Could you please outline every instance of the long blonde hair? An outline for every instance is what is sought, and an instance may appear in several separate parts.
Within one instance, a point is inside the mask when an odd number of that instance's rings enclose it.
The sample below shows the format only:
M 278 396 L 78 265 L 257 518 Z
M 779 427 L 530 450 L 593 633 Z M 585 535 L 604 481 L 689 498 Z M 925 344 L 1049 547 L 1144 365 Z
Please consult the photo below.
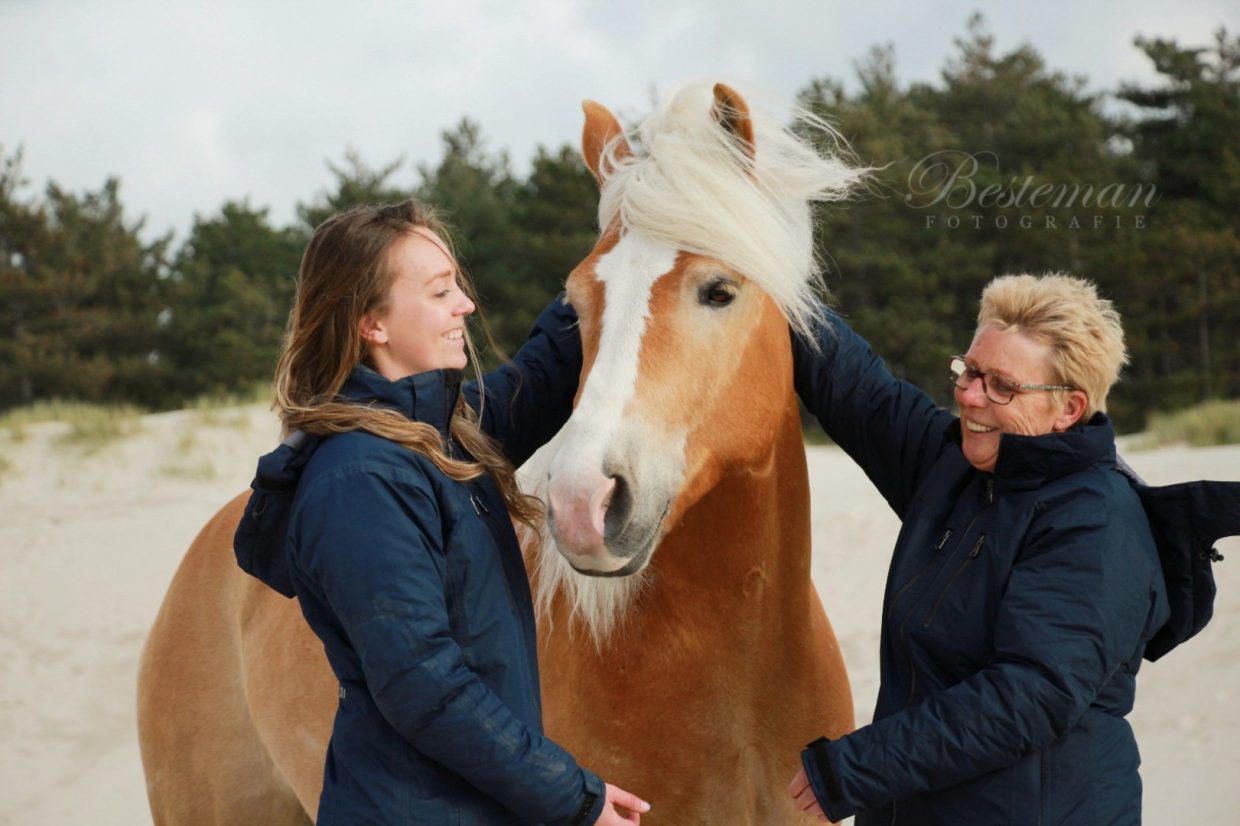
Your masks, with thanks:
M 490 472 L 512 516 L 537 531 L 544 517 L 541 501 L 521 492 L 512 467 L 494 440 L 480 430 L 477 414 L 460 395 L 450 421 L 450 433 L 476 461 L 452 459 L 439 431 L 429 424 L 413 421 L 395 410 L 356 403 L 338 395 L 351 373 L 368 355 L 358 326 L 364 315 L 385 313 L 395 275 L 388 263 L 388 251 L 395 240 L 420 228 L 433 232 L 452 250 L 448 230 L 430 206 L 411 200 L 396 204 L 360 206 L 327 219 L 316 229 L 301 262 L 294 305 L 274 379 L 275 405 L 286 435 L 297 429 L 318 436 L 361 430 L 383 437 L 425 456 L 448 477 L 462 482 Z M 458 267 L 460 286 L 477 305 L 476 295 L 466 273 Z M 475 371 L 479 364 L 472 340 L 466 332 L 466 343 Z

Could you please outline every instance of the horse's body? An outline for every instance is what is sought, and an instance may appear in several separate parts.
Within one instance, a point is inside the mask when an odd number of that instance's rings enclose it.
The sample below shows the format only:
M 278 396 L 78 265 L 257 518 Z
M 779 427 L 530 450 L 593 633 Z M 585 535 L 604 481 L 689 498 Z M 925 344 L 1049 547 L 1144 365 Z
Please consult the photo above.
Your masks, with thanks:
M 803 745 L 819 735 L 837 736 L 853 728 L 851 696 L 838 647 L 811 580 L 808 482 L 792 380 L 788 325 L 807 321 L 805 282 L 812 274 L 807 199 L 845 192 L 856 174 L 828 158 L 800 194 L 775 192 L 792 212 L 764 224 L 769 204 L 759 198 L 731 218 L 756 232 L 783 226 L 805 247 L 782 257 L 803 271 L 776 277 L 748 264 L 762 248 L 708 243 L 711 233 L 729 235 L 727 221 L 686 229 L 683 245 L 674 220 L 656 210 L 643 223 L 641 185 L 670 170 L 639 166 L 610 112 L 588 103 L 583 153 L 603 188 L 600 243 L 569 279 L 569 294 L 580 315 L 585 366 L 575 413 L 535 471 L 550 500 L 552 541 L 529 556 L 540 604 L 539 645 L 547 733 L 602 777 L 653 802 L 648 823 L 800 823 L 785 793 Z M 139 732 L 156 824 L 301 823 L 315 816 L 337 688 L 323 653 L 292 599 L 287 601 L 237 569 L 230 543 L 245 500 L 227 505 L 195 540 L 173 582 L 144 652 L 139 693 Z M 689 141 L 688 151 L 711 163 L 739 162 L 741 189 L 778 190 L 761 165 L 768 129 L 756 128 L 743 101 L 725 87 L 691 93 L 663 113 L 660 129 Z M 782 131 L 769 152 L 805 159 Z M 643 133 L 643 147 L 658 161 L 662 131 Z M 710 122 L 676 122 L 696 102 Z

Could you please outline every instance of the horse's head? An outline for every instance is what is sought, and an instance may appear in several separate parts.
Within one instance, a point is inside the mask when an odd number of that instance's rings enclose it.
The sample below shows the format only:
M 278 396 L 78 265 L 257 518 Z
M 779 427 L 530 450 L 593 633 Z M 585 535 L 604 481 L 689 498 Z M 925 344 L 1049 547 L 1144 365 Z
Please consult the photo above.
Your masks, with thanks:
M 791 404 L 789 323 L 805 329 L 815 316 L 812 286 L 818 274 L 812 244 L 811 200 L 842 198 L 863 174 L 831 156 L 822 155 L 779 125 L 755 112 L 730 88 L 720 85 L 685 87 L 641 124 L 635 153 L 614 116 L 598 103 L 586 102 L 582 153 L 601 186 L 599 242 L 568 279 L 568 295 L 579 315 L 585 363 L 574 413 L 562 432 L 547 478 L 551 530 L 562 555 L 577 572 L 599 577 L 628 576 L 643 569 L 661 538 L 724 474 L 769 460 L 778 426 Z

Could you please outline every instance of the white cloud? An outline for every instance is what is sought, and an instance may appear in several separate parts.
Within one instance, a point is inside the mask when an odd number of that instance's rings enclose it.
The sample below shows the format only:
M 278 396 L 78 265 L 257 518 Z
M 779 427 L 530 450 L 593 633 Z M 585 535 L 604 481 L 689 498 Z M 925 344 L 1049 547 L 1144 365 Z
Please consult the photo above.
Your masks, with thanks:
M 325 160 L 339 160 L 348 145 L 376 166 L 403 155 L 410 164 L 401 180 L 413 182 L 413 162 L 432 162 L 440 156 L 440 133 L 467 115 L 480 123 L 493 149 L 506 148 L 521 170 L 538 144 L 575 143 L 581 126 L 580 99 L 593 98 L 630 117 L 648 108 L 650 90 L 702 75 L 753 83 L 790 99 L 810 79 L 828 74 L 853 84 L 853 64 L 875 43 L 894 42 L 900 80 L 935 81 L 976 2 L 847 5 L 819 0 L 723 4 L 700 0 L 630 0 L 622 4 L 592 0 L 465 0 L 342 4 L 333 1 L 196 3 L 185 0 L 9 0 L 0 6 L 6 48 L 0 52 L 0 145 L 26 144 L 26 174 L 40 187 L 50 177 L 70 189 L 97 188 L 109 174 L 121 177 L 124 201 L 134 213 L 147 213 L 151 231 L 186 227 L 194 212 L 212 213 L 229 197 L 271 207 L 276 221 L 292 220 L 293 206 L 329 184 Z M 1088 77 L 1092 89 L 1113 89 L 1123 80 L 1151 81 L 1149 62 L 1130 44 L 1138 32 L 1207 44 L 1219 22 L 1236 23 L 1236 9 L 1221 0 L 1172 7 L 1161 1 L 1094 3 L 1048 0 L 991 7 L 986 13 L 1001 51 L 1028 39 L 1053 68 Z

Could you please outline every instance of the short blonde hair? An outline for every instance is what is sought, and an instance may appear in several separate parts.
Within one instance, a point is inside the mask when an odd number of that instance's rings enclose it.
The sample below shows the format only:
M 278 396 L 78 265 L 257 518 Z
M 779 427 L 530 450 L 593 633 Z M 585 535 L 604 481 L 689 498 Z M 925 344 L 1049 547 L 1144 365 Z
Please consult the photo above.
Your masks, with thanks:
M 1070 385 L 1085 392 L 1088 404 L 1080 421 L 1087 421 L 1096 412 L 1105 412 L 1107 396 L 1128 359 L 1120 316 L 1111 301 L 1100 297 L 1093 282 L 1059 273 L 1041 275 L 1008 275 L 995 278 L 983 289 L 977 327 L 991 325 L 1002 331 L 1019 331 L 1051 348 L 1052 381 Z

